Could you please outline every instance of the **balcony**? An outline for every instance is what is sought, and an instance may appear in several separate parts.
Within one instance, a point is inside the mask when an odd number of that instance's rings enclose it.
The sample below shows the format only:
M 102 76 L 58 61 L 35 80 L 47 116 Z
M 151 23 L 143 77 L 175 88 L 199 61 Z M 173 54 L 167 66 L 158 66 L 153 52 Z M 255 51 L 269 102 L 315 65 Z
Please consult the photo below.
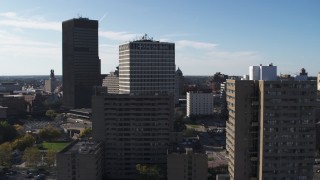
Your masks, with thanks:
M 251 126 L 254 127 L 256 127 L 260 124 L 257 122 L 251 122 Z
M 259 105 L 259 101 L 255 100 L 253 101 L 252 101 L 251 105 L 254 106 L 258 106 Z
M 258 158 L 254 156 L 253 156 L 249 158 L 251 159 L 249 160 L 254 161 L 258 161 Z

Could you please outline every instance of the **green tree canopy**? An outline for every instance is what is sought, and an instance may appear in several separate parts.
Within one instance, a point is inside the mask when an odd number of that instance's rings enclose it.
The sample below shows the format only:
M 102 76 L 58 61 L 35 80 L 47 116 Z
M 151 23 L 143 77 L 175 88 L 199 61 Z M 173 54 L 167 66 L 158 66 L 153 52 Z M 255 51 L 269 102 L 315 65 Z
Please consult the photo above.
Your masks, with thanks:
M 184 129 L 183 131 L 183 135 L 186 137 L 192 137 L 197 136 L 197 132 L 193 129 Z
M 17 139 L 13 141 L 12 146 L 13 149 L 19 149 L 20 151 L 24 151 L 27 147 L 31 147 L 35 143 L 35 139 L 32 135 L 28 134 L 25 134 L 24 136 Z
M 50 118 L 53 119 L 57 116 L 57 112 L 56 114 L 55 110 L 52 110 L 50 109 L 46 111 L 45 115 Z
M 16 138 L 17 134 L 17 132 L 15 128 L 6 121 L 0 121 L 0 144 L 7 141 L 10 141 Z
M 139 179 L 142 180 L 162 180 L 166 179 L 166 176 L 162 169 L 155 165 L 149 165 L 137 164 L 136 167 L 137 173 L 138 171 Z
M 88 127 L 90 128 L 85 128 L 80 134 L 80 138 L 88 137 L 92 137 L 92 128 Z
M 56 154 L 57 152 L 53 150 L 48 150 L 44 159 L 44 160 L 48 167 L 52 167 L 55 163 L 56 159 Z
M 0 166 L 9 167 L 11 166 L 11 158 L 12 148 L 10 143 L 9 142 L 5 142 L 7 143 L 0 144 Z
M 37 165 L 41 162 L 41 158 L 42 156 L 38 148 L 34 147 L 28 147 L 24 152 L 23 159 L 26 163 L 26 166 L 31 167 L 37 167 Z
M 51 126 L 47 126 L 49 127 L 46 127 L 40 130 L 39 135 L 41 139 L 46 140 L 52 140 L 60 137 L 61 136 L 61 132 L 58 129 Z

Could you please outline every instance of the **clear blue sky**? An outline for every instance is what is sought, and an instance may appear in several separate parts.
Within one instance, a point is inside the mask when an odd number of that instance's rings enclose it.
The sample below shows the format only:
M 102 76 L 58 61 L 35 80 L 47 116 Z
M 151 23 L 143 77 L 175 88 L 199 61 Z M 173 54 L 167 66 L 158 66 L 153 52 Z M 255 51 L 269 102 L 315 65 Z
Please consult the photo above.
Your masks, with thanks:
M 55 69 L 56 74 L 61 74 L 62 70 L 61 29 L 61 22 L 79 16 L 99 20 L 99 55 L 102 62 L 102 73 L 110 73 L 118 64 L 118 45 L 136 38 L 146 33 L 156 40 L 167 41 L 176 43 L 176 66 L 180 68 L 185 75 L 211 75 L 217 72 L 233 75 L 239 75 L 248 74 L 248 66 L 272 63 L 278 66 L 278 73 L 296 74 L 302 66 L 312 75 L 316 75 L 320 69 L 320 0 L 267 0 L 263 1 L 249 0 L 234 1 L 214 0 L 191 1 L 181 0 L 85 0 L 30 0 L 26 1 L 16 0 L 0 0 L 0 75 L 49 75 L 51 69 Z

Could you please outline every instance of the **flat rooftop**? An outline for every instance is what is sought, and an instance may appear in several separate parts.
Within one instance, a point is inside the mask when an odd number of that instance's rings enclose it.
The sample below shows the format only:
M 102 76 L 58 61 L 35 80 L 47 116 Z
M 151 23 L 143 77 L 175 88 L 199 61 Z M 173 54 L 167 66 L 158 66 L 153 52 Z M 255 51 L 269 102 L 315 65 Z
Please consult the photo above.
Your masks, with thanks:
M 91 114 L 92 113 L 92 109 L 90 108 L 83 108 L 81 109 L 74 109 L 68 110 L 72 113 L 80 113 Z
M 59 153 L 66 154 L 95 154 L 96 152 L 100 147 L 101 143 L 93 142 L 95 141 L 85 140 L 77 140 L 72 143 L 59 152 Z

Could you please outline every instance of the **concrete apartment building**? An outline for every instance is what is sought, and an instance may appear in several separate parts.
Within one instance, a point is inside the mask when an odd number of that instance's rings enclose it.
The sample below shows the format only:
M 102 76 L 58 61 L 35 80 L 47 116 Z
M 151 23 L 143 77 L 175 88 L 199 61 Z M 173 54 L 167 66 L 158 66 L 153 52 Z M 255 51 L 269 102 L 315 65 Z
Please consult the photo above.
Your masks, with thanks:
M 133 41 L 119 46 L 119 88 L 120 94 L 130 94 L 134 93 L 151 94 L 157 93 L 174 94 L 175 82 L 175 44 L 173 43 L 155 41 L 151 38 L 146 35 L 139 40 Z
M 260 66 L 250 66 L 249 69 L 249 80 L 273 80 L 277 79 L 277 68 L 275 65 L 274 67 L 272 63 L 267 66 L 263 66 L 261 63 Z
M 165 167 L 167 162 L 166 157 L 170 134 L 173 128 L 174 110 L 173 96 L 165 95 L 137 95 L 101 93 L 93 96 L 92 106 L 93 114 L 93 136 L 94 140 L 103 142 L 105 153 L 104 159 L 105 163 L 105 172 L 108 177 L 115 179 L 132 179 L 136 178 L 136 164 L 151 164 Z
M 56 155 L 57 171 L 57 180 L 87 180 L 91 179 L 100 180 L 102 179 L 103 165 L 103 153 L 101 144 L 90 141 L 81 140 L 77 140 L 72 143 L 62 150 Z
M 228 167 L 231 180 L 234 179 L 312 179 L 313 167 L 315 148 L 315 127 L 316 85 L 316 81 L 277 80 L 273 70 L 272 74 L 264 79 L 250 80 L 227 80 L 227 87 L 226 96 L 228 105 L 229 115 L 227 123 L 227 139 Z
M 191 92 L 187 92 L 186 107 L 186 114 L 189 118 L 192 115 L 211 115 L 213 114 L 214 102 L 214 97 L 212 93 L 195 92 L 189 91 Z
M 107 87 L 107 92 L 111 94 L 119 94 L 119 70 L 115 70 L 114 72 L 110 72 L 110 74 L 106 75 L 108 76 L 104 78 L 102 84 L 103 87 Z
M 208 171 L 208 162 L 207 155 L 202 153 L 197 153 L 193 152 L 192 148 L 186 148 L 183 153 L 178 150 L 169 153 L 167 157 L 167 176 L 168 180 L 205 180 L 207 179 Z
M 101 73 L 100 60 L 98 54 L 98 20 L 90 20 L 87 18 L 79 18 L 75 19 L 72 19 L 62 22 L 62 48 L 63 90 L 63 106 L 67 108 L 91 108 L 91 100 L 92 90 L 94 86 L 101 86 L 101 79 L 100 75 Z
M 6 107 L 6 115 L 12 117 L 16 116 L 25 115 L 27 111 L 27 104 L 25 100 L 23 95 L 6 95 L 0 94 L 0 106 Z

